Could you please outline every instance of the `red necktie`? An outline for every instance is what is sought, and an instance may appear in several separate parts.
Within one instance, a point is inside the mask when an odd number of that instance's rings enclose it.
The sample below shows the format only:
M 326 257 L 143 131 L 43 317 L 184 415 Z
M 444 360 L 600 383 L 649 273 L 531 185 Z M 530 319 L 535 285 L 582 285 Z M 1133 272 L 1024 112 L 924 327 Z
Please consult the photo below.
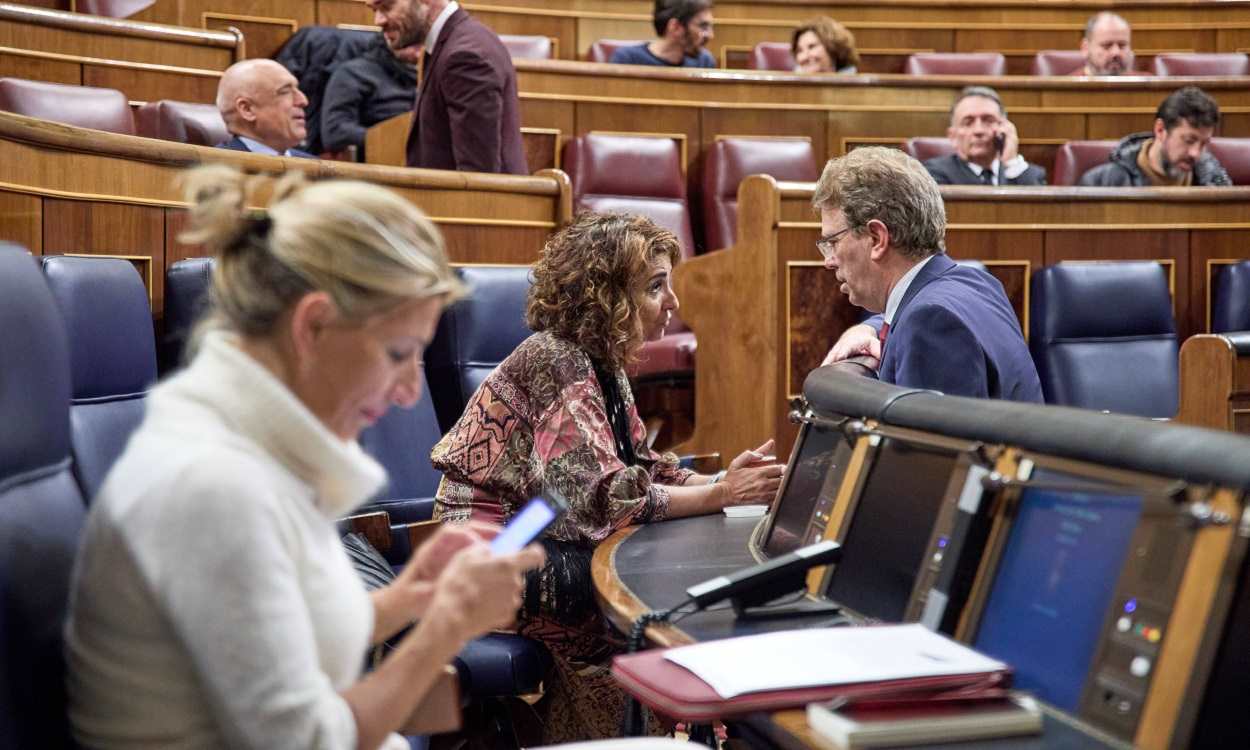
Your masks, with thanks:
M 883 322 L 878 334 L 878 338 L 882 348 L 884 348 L 890 327 L 890 323 Z

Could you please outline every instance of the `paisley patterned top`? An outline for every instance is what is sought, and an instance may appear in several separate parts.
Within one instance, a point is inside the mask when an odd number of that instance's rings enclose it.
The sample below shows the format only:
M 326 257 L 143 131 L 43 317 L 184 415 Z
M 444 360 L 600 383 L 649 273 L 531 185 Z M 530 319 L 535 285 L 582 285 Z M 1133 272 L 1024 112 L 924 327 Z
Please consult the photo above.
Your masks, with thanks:
M 571 511 L 545 533 L 549 538 L 593 547 L 624 526 L 665 519 L 670 497 L 663 485 L 682 485 L 693 472 L 679 468 L 674 453 L 657 454 L 646 445 L 644 425 L 638 415 L 625 372 L 616 373 L 630 423 L 630 433 L 640 464 L 627 468 L 618 457 L 604 398 L 589 358 L 580 348 L 545 331 L 530 336 L 490 374 L 468 403 L 462 417 L 434 448 L 430 460 L 444 475 L 437 494 L 435 517 L 449 522 L 473 518 L 503 523 L 547 485 L 562 493 L 569 502 Z

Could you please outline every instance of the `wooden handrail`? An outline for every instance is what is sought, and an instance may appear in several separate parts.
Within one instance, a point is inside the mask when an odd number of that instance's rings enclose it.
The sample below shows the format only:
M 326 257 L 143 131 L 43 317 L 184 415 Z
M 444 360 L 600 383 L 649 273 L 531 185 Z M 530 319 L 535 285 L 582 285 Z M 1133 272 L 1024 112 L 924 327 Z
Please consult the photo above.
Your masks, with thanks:
M 200 44 L 230 49 L 240 46 L 243 40 L 235 33 L 191 28 L 53 10 L 44 8 L 6 3 L 0 3 L 0 19 L 84 32 Z

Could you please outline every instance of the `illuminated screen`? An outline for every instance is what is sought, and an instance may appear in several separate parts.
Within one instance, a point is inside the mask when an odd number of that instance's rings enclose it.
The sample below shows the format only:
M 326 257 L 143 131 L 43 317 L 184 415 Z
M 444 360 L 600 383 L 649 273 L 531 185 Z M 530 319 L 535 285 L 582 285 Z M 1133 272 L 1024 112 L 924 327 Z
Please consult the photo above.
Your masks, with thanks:
M 804 431 L 797 458 L 784 479 L 785 485 L 774 510 L 775 518 L 762 548 L 769 558 L 785 554 L 805 545 L 819 541 L 805 538 L 813 513 L 819 505 L 827 511 L 832 506 L 846 462 L 851 452 L 844 438 L 839 432 L 820 429 L 813 424 Z M 829 482 L 831 473 L 835 475 Z
M 1070 712 L 1076 710 L 1104 620 L 1141 511 L 1142 497 L 1035 488 L 1023 489 L 1015 520 L 985 607 L 974 647 L 1009 664 L 1015 668 L 1015 686 L 1035 692 L 1042 699 Z M 1032 479 L 1055 483 L 1082 481 L 1057 472 L 1034 471 Z
M 843 542 L 843 556 L 835 571 L 827 594 L 828 598 L 864 616 L 887 622 L 901 622 L 921 566 L 958 454 L 886 439 L 879 448 Z

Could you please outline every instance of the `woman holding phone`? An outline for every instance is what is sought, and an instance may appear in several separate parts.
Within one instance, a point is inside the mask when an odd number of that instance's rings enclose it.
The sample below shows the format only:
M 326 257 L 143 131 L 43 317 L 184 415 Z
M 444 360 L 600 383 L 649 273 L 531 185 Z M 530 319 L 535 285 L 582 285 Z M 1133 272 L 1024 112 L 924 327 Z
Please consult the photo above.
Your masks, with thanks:
M 551 237 L 533 271 L 526 316 L 533 334 L 499 365 L 471 398 L 462 417 L 433 450 L 432 462 L 444 475 L 436 500 L 436 517 L 449 522 L 506 521 L 547 487 L 566 498 L 570 510 L 544 533 L 548 563 L 527 585 L 519 632 L 546 642 L 555 657 L 555 670 L 541 705 L 545 742 L 588 739 L 618 734 L 625 699 L 608 676 L 608 658 L 623 646 L 600 615 L 594 599 L 589 563 L 595 547 L 615 531 L 633 524 L 717 512 L 730 505 L 772 502 L 784 468 L 770 457 L 772 440 L 735 458 L 724 473 L 704 475 L 680 468 L 673 453 L 657 454 L 646 444 L 646 430 L 636 410 L 625 367 L 639 359 L 645 342 L 658 340 L 679 304 L 671 285 L 672 269 L 681 256 L 677 238 L 648 219 L 636 216 L 585 214 Z
M 246 211 L 257 202 L 250 178 L 223 166 L 194 170 L 186 178 L 194 230 L 185 236 L 215 254 L 210 313 L 198 330 L 196 352 L 188 367 L 151 390 L 144 419 L 92 504 L 77 563 L 66 635 L 71 726 L 83 748 L 409 748 L 397 733 L 439 674 L 470 638 L 514 621 L 525 570 L 542 565 L 543 553 L 536 545 L 505 555 L 492 554 L 485 545 L 493 526 L 447 527 L 420 548 L 393 584 L 368 595 L 339 542 L 333 521 L 374 495 L 386 477 L 355 441 L 360 431 L 394 405 L 411 406 L 420 395 L 421 358 L 444 305 L 462 294 L 434 225 L 407 201 L 376 185 L 339 180 L 306 185 L 297 173 L 276 183 L 265 211 Z M 366 650 L 420 620 L 374 672 L 361 676 Z

